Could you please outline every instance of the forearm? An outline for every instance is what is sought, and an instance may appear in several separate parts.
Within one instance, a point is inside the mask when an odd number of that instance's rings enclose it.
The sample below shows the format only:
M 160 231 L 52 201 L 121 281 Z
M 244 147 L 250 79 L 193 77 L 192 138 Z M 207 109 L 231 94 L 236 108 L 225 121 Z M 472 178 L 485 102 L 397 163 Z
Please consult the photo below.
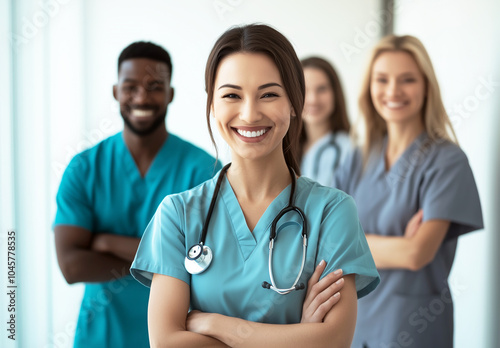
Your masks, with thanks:
M 217 339 L 232 347 L 259 347 L 263 346 L 276 347 L 350 347 L 355 328 L 357 308 L 357 300 L 354 274 L 344 276 L 345 284 L 341 291 L 340 300 L 326 315 L 323 322 L 292 324 L 267 324 L 248 321 L 242 319 L 216 314 L 196 314 L 188 318 L 188 329 Z
M 213 314 L 211 327 L 207 329 L 206 334 L 219 340 L 232 347 L 242 348 L 247 347 L 284 347 L 288 348 L 293 347 L 349 347 L 352 337 L 347 339 L 335 334 L 325 323 L 307 323 L 280 325 L 278 324 L 266 324 L 253 322 L 217 314 Z
M 130 262 L 130 263 L 134 260 L 137 249 L 140 242 L 140 238 L 131 237 L 112 234 L 101 233 L 103 234 L 96 234 L 92 246 L 93 250 L 105 253 L 109 253 L 115 256 Z
M 68 283 L 72 284 L 79 282 L 103 282 L 118 279 L 128 274 L 131 262 L 125 260 L 112 255 L 95 251 L 84 249 L 74 249 L 70 252 L 66 253 L 59 262 L 63 274 Z
M 370 234 L 366 234 L 366 238 L 370 248 L 373 258 L 378 269 L 412 269 L 412 262 L 415 258 L 414 253 L 413 246 L 410 238 L 395 236 L 383 236 Z
M 212 347 L 216 348 L 221 347 L 228 347 L 227 345 L 220 341 L 214 338 L 207 336 L 183 330 L 178 331 L 166 333 L 165 330 L 158 335 L 154 335 L 150 333 L 150 343 L 152 348 L 169 347 L 189 348 Z
M 450 221 L 436 220 L 431 220 L 421 224 L 415 234 L 410 237 L 404 236 L 392 236 L 366 235 L 369 246 L 376 265 L 378 269 L 406 269 L 416 271 L 424 267 L 433 260 L 445 237 L 450 224 Z

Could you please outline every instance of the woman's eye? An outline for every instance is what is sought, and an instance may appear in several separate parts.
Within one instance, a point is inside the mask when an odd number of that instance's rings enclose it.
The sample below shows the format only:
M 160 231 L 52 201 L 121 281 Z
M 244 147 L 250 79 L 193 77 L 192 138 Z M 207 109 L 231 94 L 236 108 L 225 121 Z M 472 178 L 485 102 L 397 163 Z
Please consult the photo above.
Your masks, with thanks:
M 278 97 L 280 96 L 275 93 L 271 92 L 267 93 L 266 93 L 261 97 L 264 98 L 269 98 Z
M 377 77 L 376 82 L 382 83 L 386 83 L 388 81 L 384 78 L 378 78 Z
M 235 99 L 240 97 L 236 94 L 231 93 L 229 94 L 223 95 L 223 98 Z
M 405 83 L 411 83 L 416 82 L 416 79 L 414 78 L 407 78 L 402 81 Z

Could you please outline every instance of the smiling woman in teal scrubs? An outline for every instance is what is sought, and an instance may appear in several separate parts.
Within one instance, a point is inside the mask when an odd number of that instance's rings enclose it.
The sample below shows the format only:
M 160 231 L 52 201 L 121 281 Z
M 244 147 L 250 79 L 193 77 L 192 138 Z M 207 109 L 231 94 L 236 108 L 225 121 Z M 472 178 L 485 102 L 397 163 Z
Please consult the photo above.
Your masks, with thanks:
M 382 280 L 380 286 L 368 297 L 359 301 L 356 331 L 352 348 L 408 347 L 430 347 L 453 348 L 453 303 L 447 280 L 451 269 L 459 235 L 482 228 L 483 224 L 479 197 L 474 178 L 466 156 L 457 144 L 450 122 L 443 106 L 435 74 L 429 57 L 421 42 L 412 36 L 390 36 L 381 40 L 373 51 L 360 98 L 360 104 L 366 126 L 365 148 L 353 153 L 336 175 L 337 187 L 352 195 L 358 205 L 360 219 Z
M 142 238 L 131 272 L 134 277 L 151 288 L 148 317 L 151 346 L 224 346 L 247 347 L 270 346 L 328 346 L 349 347 L 355 327 L 357 298 L 366 295 L 377 286 L 379 279 L 357 216 L 357 211 L 352 198 L 338 190 L 322 186 L 304 177 L 295 178 L 299 173 L 296 151 L 304 100 L 304 79 L 301 65 L 290 43 L 282 34 L 265 25 L 249 25 L 230 29 L 218 39 L 208 59 L 206 71 L 207 121 L 212 121 L 231 149 L 232 163 L 227 171 L 189 191 L 166 197 L 158 209 Z M 309 231 L 303 271 L 297 283 L 307 284 L 307 289 L 294 290 L 285 296 L 262 286 L 262 282 L 271 282 L 269 268 L 271 262 L 275 285 L 280 288 L 290 287 L 300 272 L 303 248 L 302 232 L 305 224 L 297 212 L 288 212 L 278 221 L 272 261 L 269 246 L 270 226 L 277 215 L 291 200 L 305 215 Z M 185 257 L 191 246 L 199 242 L 216 184 L 220 177 L 220 188 L 212 211 L 205 243 L 213 252 L 213 261 L 203 273 L 190 275 L 184 267 Z M 335 269 L 342 269 L 344 274 L 343 288 L 338 295 L 328 291 L 314 292 L 317 287 L 333 277 Z M 316 300 L 331 308 L 317 320 L 308 320 L 304 309 Z M 314 275 L 316 265 L 322 260 L 327 261 L 322 280 L 307 281 Z M 337 300 L 341 298 L 332 309 L 327 299 Z

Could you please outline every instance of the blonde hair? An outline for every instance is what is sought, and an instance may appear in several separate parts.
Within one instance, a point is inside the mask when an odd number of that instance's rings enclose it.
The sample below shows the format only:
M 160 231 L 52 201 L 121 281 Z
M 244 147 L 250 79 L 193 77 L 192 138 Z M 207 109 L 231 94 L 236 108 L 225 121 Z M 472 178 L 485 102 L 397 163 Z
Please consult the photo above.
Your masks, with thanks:
M 385 121 L 375 109 L 371 96 L 370 89 L 372 69 L 374 62 L 382 53 L 387 52 L 401 51 L 409 53 L 412 56 L 424 77 L 426 93 L 423 108 L 423 119 L 424 127 L 429 137 L 433 140 L 447 140 L 452 142 L 458 144 L 453 128 L 442 101 L 440 90 L 434 70 L 429 56 L 421 41 L 414 37 L 409 35 L 401 36 L 390 35 L 381 39 L 372 51 L 367 69 L 363 78 L 361 92 L 359 98 L 359 106 L 365 125 L 365 135 L 363 143 L 363 156 L 364 162 L 366 165 L 370 151 L 375 146 L 380 146 L 382 140 L 387 133 L 387 126 Z

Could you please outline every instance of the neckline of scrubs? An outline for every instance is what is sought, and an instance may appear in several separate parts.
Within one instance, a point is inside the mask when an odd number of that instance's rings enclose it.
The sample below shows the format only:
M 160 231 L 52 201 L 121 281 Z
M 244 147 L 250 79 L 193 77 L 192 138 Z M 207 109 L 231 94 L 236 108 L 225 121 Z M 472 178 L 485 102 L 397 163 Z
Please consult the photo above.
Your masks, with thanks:
M 315 142 L 307 151 L 304 155 L 305 156 L 310 153 L 313 154 L 321 147 L 326 144 L 334 137 L 334 133 L 330 132 L 329 132 Z
M 385 155 L 387 147 L 388 139 L 387 134 L 384 138 L 383 144 L 380 155 L 378 171 L 382 171 L 386 175 L 390 175 L 395 173 L 399 173 L 406 170 L 408 166 L 408 163 L 412 163 L 408 159 L 413 153 L 417 148 L 419 148 L 423 141 L 428 137 L 426 132 L 424 131 L 418 135 L 399 157 L 389 170 L 385 170 Z M 400 167 L 405 166 L 404 169 Z
M 124 156 L 121 156 L 127 175 L 135 176 L 139 179 L 144 181 L 153 179 L 155 176 L 158 159 L 159 158 L 167 158 L 170 156 L 163 156 L 163 152 L 165 152 L 167 148 L 169 143 L 173 140 L 173 136 L 169 133 L 167 137 L 162 145 L 156 154 L 144 176 L 142 176 L 132 155 L 123 137 L 123 131 L 120 136 L 120 140 L 123 144 L 123 148 Z M 162 165 L 163 169 L 167 164 L 163 161 Z
M 264 212 L 255 226 L 253 231 L 250 231 L 238 200 L 226 176 L 225 177 L 220 191 L 221 197 L 229 214 L 232 226 L 245 260 L 251 255 L 257 244 L 257 242 L 263 238 L 269 238 L 269 230 L 272 222 L 279 212 L 288 205 L 289 197 L 291 189 L 291 184 L 281 191 L 279 195 L 271 202 Z M 296 180 L 296 192 L 299 190 L 297 189 L 300 178 Z

